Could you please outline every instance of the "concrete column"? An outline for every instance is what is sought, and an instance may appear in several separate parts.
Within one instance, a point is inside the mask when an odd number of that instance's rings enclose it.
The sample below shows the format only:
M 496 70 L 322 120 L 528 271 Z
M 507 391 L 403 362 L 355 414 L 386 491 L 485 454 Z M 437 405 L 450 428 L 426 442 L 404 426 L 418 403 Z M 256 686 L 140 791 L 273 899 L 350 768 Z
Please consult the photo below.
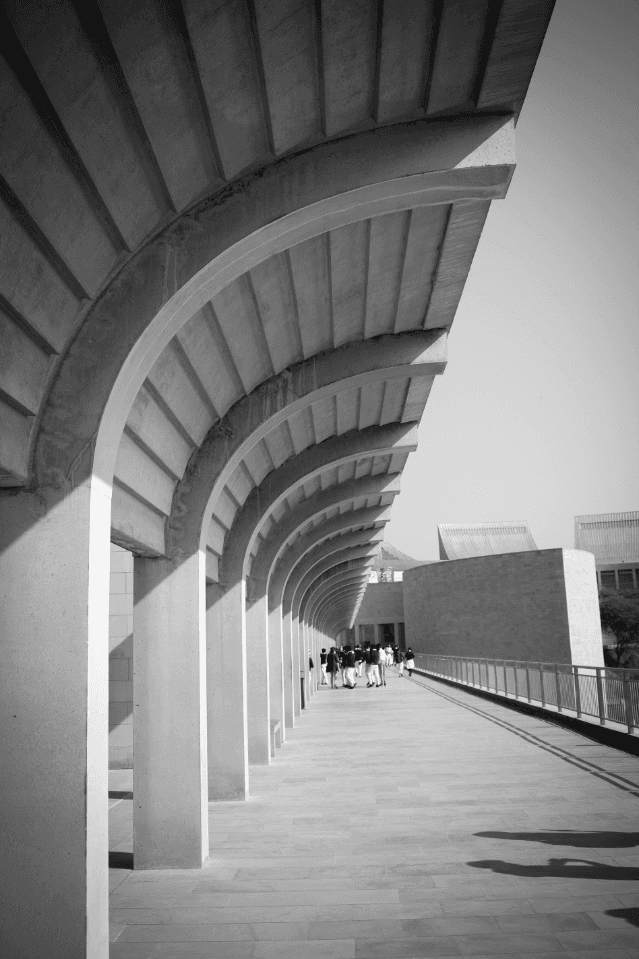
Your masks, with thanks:
M 292 640 L 292 617 L 290 609 L 282 617 L 282 636 L 284 671 L 284 704 L 285 726 L 293 729 L 295 725 L 295 716 L 299 714 L 299 689 L 295 683 L 295 659 Z M 296 699 L 296 688 L 297 690 L 297 701 Z M 297 711 L 295 706 L 297 702 Z
M 282 607 L 278 605 L 274 610 L 269 611 L 268 618 L 269 675 L 270 691 L 270 713 L 272 722 L 281 721 L 281 739 L 285 741 L 285 697 L 284 693 L 285 681 L 285 667 L 283 643 Z
M 0 630 L 2 653 L 0 676 L 0 805 L 2 812 L 0 860 L 6 872 L 2 895 L 2 954 L 15 959 L 108 959 L 108 761 L 108 638 L 110 497 L 100 487 L 87 484 L 64 495 L 51 491 L 24 492 L 2 491 L 0 498 Z
M 200 553 L 177 565 L 170 560 L 136 558 L 134 562 L 134 805 L 134 863 L 136 869 L 198 868 L 208 856 L 208 811 L 206 739 L 206 649 L 204 603 L 204 571 L 200 567 Z
M 299 635 L 299 625 L 297 617 L 291 617 L 290 622 L 293 675 L 293 696 L 294 714 L 296 717 L 301 715 L 300 680 L 301 670 L 302 664 L 300 658 Z
M 249 764 L 266 765 L 270 764 L 270 721 L 269 652 L 267 626 L 267 595 L 265 594 L 256 601 L 247 605 L 246 614 L 247 703 L 248 754 Z
M 244 582 L 240 581 L 226 591 L 216 584 L 206 587 L 207 682 L 208 718 L 207 742 L 209 801 L 243 800 L 248 797 L 248 755 L 245 618 Z

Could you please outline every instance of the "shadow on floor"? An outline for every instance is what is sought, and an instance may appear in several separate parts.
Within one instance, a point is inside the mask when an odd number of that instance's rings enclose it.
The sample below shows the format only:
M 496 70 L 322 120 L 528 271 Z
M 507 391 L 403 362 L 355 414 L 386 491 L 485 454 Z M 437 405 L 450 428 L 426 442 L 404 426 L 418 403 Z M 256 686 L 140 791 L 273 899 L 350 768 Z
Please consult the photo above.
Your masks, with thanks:
M 526 865 L 497 860 L 484 860 L 468 862 L 467 865 L 475 868 L 490 870 L 495 873 L 513 875 L 530 878 L 550 877 L 556 878 L 630 881 L 639 881 L 639 868 L 610 866 L 602 863 L 574 858 L 551 858 L 546 865 Z
M 639 845 L 639 833 L 602 831 L 589 832 L 548 830 L 540 832 L 521 832 L 487 831 L 475 833 L 477 837 L 537 842 L 554 845 L 593 848 L 627 848 Z
M 133 853 L 127 852 L 109 851 L 108 858 L 108 864 L 110 869 L 118 869 L 133 870 L 134 866 Z
M 619 909 L 607 910 L 605 913 L 606 915 L 625 920 L 629 924 L 639 927 L 639 908 L 625 908 L 623 909 Z

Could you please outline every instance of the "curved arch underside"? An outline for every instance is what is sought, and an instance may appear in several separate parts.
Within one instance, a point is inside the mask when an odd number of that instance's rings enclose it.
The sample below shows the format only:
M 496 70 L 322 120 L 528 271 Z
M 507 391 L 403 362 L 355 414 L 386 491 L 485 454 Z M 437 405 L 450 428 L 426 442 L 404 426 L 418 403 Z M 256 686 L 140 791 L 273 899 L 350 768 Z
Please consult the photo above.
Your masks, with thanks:
M 0 267 L 0 323 L 10 359 L 0 369 L 0 484 L 72 488 L 93 472 L 112 490 L 112 539 L 142 556 L 178 556 L 189 520 L 206 552 L 208 581 L 216 582 L 236 515 L 271 473 L 328 438 L 391 423 L 419 422 L 435 374 L 444 368 L 408 369 L 386 344 L 387 365 L 339 376 L 293 396 L 281 391 L 296 370 L 349 344 L 352 350 L 411 331 L 449 329 L 491 200 L 505 195 L 514 165 L 513 122 L 521 106 L 553 4 L 506 0 L 496 9 L 485 0 L 471 0 L 463 25 L 447 6 L 435 20 L 429 3 L 296 3 L 285 17 L 271 5 L 234 0 L 230 13 L 198 0 L 170 7 L 157 0 L 92 0 L 87 4 L 26 2 L 7 6 L 1 25 L 9 43 L 0 67 L 5 123 L 0 129 L 0 222 L 7 252 Z M 405 455 L 356 464 L 295 493 L 270 518 L 271 527 L 326 485 L 403 469 Z M 194 504 L 194 481 L 214 470 L 206 502 Z M 223 468 L 214 464 L 211 449 L 231 452 Z

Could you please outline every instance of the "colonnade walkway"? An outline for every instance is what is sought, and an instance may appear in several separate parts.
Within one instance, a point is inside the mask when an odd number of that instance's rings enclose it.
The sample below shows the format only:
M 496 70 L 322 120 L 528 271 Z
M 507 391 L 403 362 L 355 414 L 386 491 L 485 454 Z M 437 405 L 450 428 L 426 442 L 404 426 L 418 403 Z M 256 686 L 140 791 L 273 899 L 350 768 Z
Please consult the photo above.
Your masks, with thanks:
M 387 688 L 367 689 L 363 678 L 354 691 L 322 687 L 270 767 L 251 767 L 250 801 L 210 805 L 211 859 L 203 871 L 113 872 L 111 959 L 254 957 L 356 959 L 453 956 L 639 958 L 639 760 L 563 728 L 422 677 L 399 679 L 391 668 Z M 113 842 L 118 849 L 130 849 L 130 800 L 115 798 Z

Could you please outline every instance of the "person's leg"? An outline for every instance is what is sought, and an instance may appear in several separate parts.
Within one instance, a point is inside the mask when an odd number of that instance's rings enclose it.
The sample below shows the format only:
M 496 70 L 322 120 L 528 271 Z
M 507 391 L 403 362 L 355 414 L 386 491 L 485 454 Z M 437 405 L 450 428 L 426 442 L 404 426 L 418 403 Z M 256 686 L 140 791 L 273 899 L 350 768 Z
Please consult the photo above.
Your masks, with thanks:
M 381 663 L 379 667 L 380 676 L 380 680 L 382 684 L 382 685 L 386 685 L 386 667 L 384 663 Z
M 404 664 L 401 660 L 398 664 L 399 677 L 401 678 L 402 677 Z
M 322 678 L 321 680 L 321 684 L 327 684 L 327 669 L 326 664 L 322 664 L 321 667 L 321 674 Z

